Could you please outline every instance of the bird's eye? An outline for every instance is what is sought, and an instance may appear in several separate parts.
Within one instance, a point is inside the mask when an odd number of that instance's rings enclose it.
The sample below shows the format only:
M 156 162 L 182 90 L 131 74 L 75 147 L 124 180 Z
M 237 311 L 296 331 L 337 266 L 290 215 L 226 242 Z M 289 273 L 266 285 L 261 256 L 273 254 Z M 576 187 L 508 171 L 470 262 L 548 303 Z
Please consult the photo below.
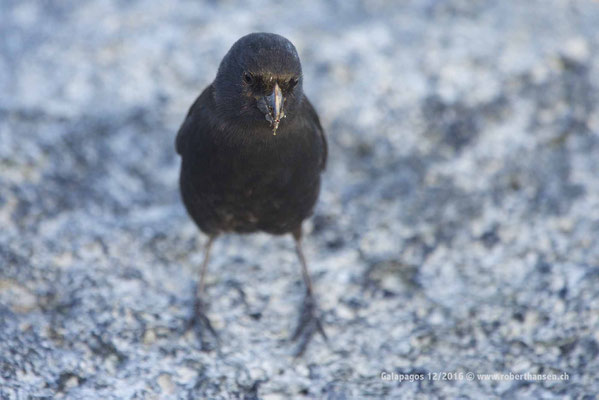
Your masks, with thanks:
M 292 78 L 289 82 L 289 88 L 292 89 L 297 85 L 298 81 L 298 79 L 294 78 Z
M 246 84 L 252 84 L 254 80 L 254 79 L 251 74 L 247 73 L 245 73 L 243 78 Z

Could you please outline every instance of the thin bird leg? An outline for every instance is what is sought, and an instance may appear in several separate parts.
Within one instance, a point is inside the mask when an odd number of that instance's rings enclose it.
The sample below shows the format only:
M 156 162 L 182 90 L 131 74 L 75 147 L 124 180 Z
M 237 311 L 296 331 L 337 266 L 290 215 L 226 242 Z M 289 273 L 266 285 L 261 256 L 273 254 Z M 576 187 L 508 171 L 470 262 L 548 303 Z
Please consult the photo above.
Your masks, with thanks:
M 200 276 L 196 294 L 196 298 L 200 298 L 204 296 L 203 295 L 205 284 L 205 278 L 206 272 L 210 257 L 210 252 L 214 241 L 216 237 L 214 234 L 208 237 L 208 241 L 205 246 L 205 252 L 203 261 L 200 268 Z
M 206 304 L 203 300 L 204 296 L 205 280 L 206 271 L 209 263 L 211 247 L 216 237 L 214 234 L 208 237 L 208 241 L 205 246 L 205 252 L 203 261 L 200 268 L 200 275 L 198 284 L 195 292 L 193 314 L 190 320 L 190 326 L 194 327 L 197 335 L 198 335 L 202 342 L 202 348 L 207 347 L 202 339 L 205 328 L 218 340 L 218 336 L 206 314 L 205 315 Z
M 327 340 L 327 336 L 320 320 L 317 315 L 318 309 L 314 296 L 312 284 L 308 269 L 301 242 L 302 233 L 301 228 L 293 232 L 294 241 L 297 255 L 301 265 L 303 278 L 306 286 L 306 293 L 299 317 L 298 325 L 292 337 L 294 341 L 302 338 L 295 356 L 301 356 L 307 347 L 314 334 L 317 332 L 321 334 L 324 339 Z
M 313 296 L 313 291 L 311 278 L 308 272 L 307 263 L 305 257 L 303 253 L 303 249 L 301 239 L 301 231 L 300 229 L 299 234 L 295 232 L 293 233 L 294 238 L 296 253 L 300 262 L 302 273 L 303 279 L 305 283 L 306 287 L 306 296 Z

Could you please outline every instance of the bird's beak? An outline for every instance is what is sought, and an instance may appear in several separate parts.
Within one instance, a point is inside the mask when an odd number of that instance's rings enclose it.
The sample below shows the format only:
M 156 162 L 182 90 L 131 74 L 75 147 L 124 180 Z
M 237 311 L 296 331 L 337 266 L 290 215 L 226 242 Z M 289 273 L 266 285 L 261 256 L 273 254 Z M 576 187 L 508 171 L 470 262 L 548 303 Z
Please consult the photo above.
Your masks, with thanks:
M 281 117 L 282 106 L 283 100 L 282 92 L 278 84 L 276 83 L 271 94 L 267 97 L 269 105 L 272 111 L 272 116 L 275 121 L 280 121 Z
M 283 106 L 283 95 L 278 83 L 275 83 L 272 93 L 268 96 L 266 98 L 269 109 L 269 115 L 267 115 L 267 119 L 271 124 L 273 128 L 273 134 L 276 135 L 276 132 L 281 119 L 285 117 Z

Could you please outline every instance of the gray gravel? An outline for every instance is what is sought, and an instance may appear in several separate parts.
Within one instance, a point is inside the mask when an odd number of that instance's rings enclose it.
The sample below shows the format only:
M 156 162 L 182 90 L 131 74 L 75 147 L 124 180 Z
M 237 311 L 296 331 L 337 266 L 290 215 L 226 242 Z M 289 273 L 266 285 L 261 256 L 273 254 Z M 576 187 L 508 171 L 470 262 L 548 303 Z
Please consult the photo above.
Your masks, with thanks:
M 595 1 L 428 1 L 248 2 L 62 1 L 0 1 L 0 332 L 0 399 L 314 398 L 341 399 L 368 398 L 593 398 L 599 391 L 599 166 L 599 3 Z M 276 31 L 294 42 L 303 61 L 306 91 L 319 112 L 330 141 L 330 159 L 319 204 L 310 224 L 305 245 L 330 342 L 316 338 L 303 358 L 293 359 L 294 345 L 288 341 L 304 291 L 291 239 L 265 235 L 231 236 L 216 242 L 208 280 L 210 315 L 222 338 L 220 350 L 202 351 L 196 338 L 185 329 L 204 240 L 180 204 L 177 186 L 178 163 L 173 144 L 175 133 L 194 97 L 213 79 L 220 59 L 237 38 L 251 31 Z M 568 381 L 466 380 L 465 373 L 568 374 Z M 381 380 L 381 373 L 423 374 L 426 379 L 415 382 Z M 458 379 L 433 380 L 428 373 L 458 373 Z

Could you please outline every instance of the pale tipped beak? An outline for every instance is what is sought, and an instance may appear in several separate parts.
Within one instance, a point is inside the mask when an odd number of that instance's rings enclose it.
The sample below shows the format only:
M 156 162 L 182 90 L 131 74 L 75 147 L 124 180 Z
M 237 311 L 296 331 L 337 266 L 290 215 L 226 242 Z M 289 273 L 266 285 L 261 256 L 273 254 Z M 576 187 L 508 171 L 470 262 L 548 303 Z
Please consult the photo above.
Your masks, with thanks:
M 280 121 L 286 116 L 285 114 L 284 107 L 285 99 L 279 86 L 276 82 L 271 92 L 268 96 L 258 97 L 256 98 L 257 102 L 257 108 L 265 114 L 265 118 L 273 129 L 273 135 L 276 135 Z
M 282 109 L 283 97 L 282 92 L 278 84 L 276 83 L 271 94 L 267 98 L 269 105 L 271 109 L 272 116 L 275 121 L 279 121 L 282 117 Z
M 266 97 L 268 108 L 268 115 L 266 115 L 266 119 L 271 123 L 271 127 L 273 127 L 273 134 L 276 135 L 276 132 L 281 119 L 285 117 L 283 107 L 283 103 L 284 99 L 280 87 L 276 82 L 272 92 L 269 96 Z

